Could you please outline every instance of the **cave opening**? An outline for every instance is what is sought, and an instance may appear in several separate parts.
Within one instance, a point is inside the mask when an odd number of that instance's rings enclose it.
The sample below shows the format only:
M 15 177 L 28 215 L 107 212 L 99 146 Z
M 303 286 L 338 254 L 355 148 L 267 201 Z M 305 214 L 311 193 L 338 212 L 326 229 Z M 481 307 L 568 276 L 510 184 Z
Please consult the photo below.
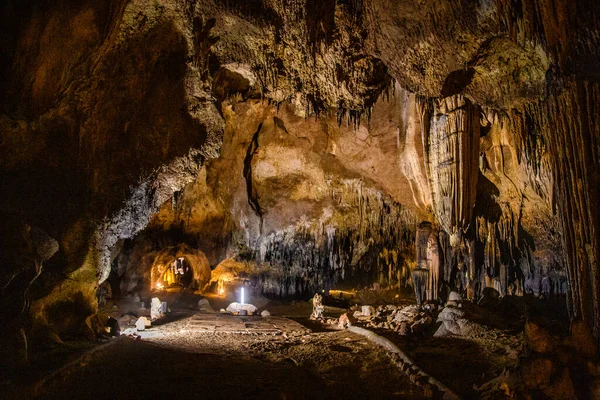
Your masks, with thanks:
M 164 288 L 168 289 L 171 288 L 185 288 L 194 289 L 193 282 L 193 273 L 189 263 L 184 257 L 179 257 L 171 262 L 167 262 L 163 273 L 160 272 L 161 268 L 157 265 L 155 270 L 152 271 L 151 287 L 160 290 Z

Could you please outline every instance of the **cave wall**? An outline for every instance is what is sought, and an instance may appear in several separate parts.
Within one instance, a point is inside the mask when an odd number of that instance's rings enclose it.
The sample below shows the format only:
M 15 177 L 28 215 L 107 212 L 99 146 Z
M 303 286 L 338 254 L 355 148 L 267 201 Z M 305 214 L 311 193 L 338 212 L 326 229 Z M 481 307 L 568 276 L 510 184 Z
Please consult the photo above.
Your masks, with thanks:
M 94 2 L 42 2 L 5 2 L 2 17 L 3 39 L 7 45 L 2 55 L 2 85 L 0 128 L 2 132 L 0 185 L 2 214 L 38 226 L 59 242 L 59 252 L 50 260 L 26 294 L 34 300 L 30 312 L 40 324 L 52 326 L 57 321 L 47 312 L 53 304 L 69 303 L 74 296 L 81 296 L 88 318 L 95 311 L 96 287 L 108 274 L 114 245 L 122 238 L 132 236 L 143 227 L 158 206 L 194 177 L 203 160 L 217 155 L 222 129 L 222 118 L 210 97 L 203 93 L 204 82 L 192 56 L 202 46 L 191 37 L 193 18 L 184 12 L 155 2 L 108 2 L 101 5 Z M 8 307 L 2 311 L 11 316 L 21 310 Z M 6 270 L 20 269 L 18 265 L 4 264 Z M 80 328 L 66 325 L 62 331 Z M 14 280 L 2 284 L 16 285 Z M 21 292 L 29 287 L 15 288 Z
M 59 251 L 46 265 L 29 294 L 38 300 L 34 313 L 43 316 L 43 305 L 60 302 L 79 292 L 94 311 L 94 287 L 106 277 L 122 242 L 144 230 L 145 237 L 159 237 L 166 232 L 203 249 L 212 265 L 241 249 L 240 242 L 256 257 L 263 242 L 277 264 L 288 271 L 303 270 L 287 261 L 305 252 L 279 243 L 303 241 L 331 266 L 331 246 L 325 225 L 335 226 L 335 244 L 346 234 L 359 244 L 367 226 L 392 229 L 392 233 L 376 234 L 369 246 L 371 266 L 393 252 L 415 255 L 414 239 L 402 241 L 400 231 L 415 232 L 417 220 L 431 222 L 437 230 L 442 282 L 478 292 L 484 285 L 498 287 L 502 293 L 544 292 L 549 285 L 557 293 L 569 290 L 570 309 L 600 336 L 600 315 L 597 230 L 600 225 L 598 205 L 598 57 L 600 5 L 594 0 L 438 1 L 292 1 L 144 0 L 96 2 L 81 0 L 73 2 L 4 2 L 2 12 L 0 187 L 0 211 L 41 228 L 59 242 Z M 317 223 L 331 205 L 334 211 L 321 225 Z M 5 271 L 20 269 L 4 262 Z M 395 212 L 398 217 L 388 223 L 385 218 Z M 563 264 L 570 284 L 565 289 Z M 379 224 L 368 224 L 381 213 Z M 467 278 L 455 281 L 465 269 Z

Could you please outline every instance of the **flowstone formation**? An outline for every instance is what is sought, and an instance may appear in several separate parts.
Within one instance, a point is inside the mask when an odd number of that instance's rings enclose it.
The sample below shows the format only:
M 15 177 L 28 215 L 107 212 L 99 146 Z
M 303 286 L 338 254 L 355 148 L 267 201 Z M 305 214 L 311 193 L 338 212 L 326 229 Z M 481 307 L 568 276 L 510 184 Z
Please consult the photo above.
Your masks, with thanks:
M 597 49 L 600 44 L 600 5 L 594 0 L 438 1 L 327 0 L 323 1 L 117 0 L 101 3 L 85 0 L 73 4 L 62 1 L 6 2 L 0 20 L 3 52 L 0 56 L 0 212 L 21 226 L 38 227 L 58 242 L 58 251 L 37 264 L 17 255 L 31 240 L 14 228 L 6 235 L 22 246 L 10 246 L 2 261 L 1 296 L 27 299 L 13 303 L 32 305 L 22 318 L 9 310 L 18 338 L 34 334 L 39 341 L 75 334 L 91 336 L 98 331 L 96 290 L 113 272 L 128 281 L 120 286 L 130 292 L 137 285 L 151 285 L 150 270 L 160 251 L 184 244 L 205 255 L 212 268 L 228 257 L 247 265 L 260 292 L 278 297 L 306 297 L 339 284 L 364 285 L 375 283 L 396 288 L 413 285 L 413 271 L 423 276 L 417 292 L 423 301 L 445 301 L 452 290 L 475 302 L 491 287 L 501 295 L 566 296 L 571 316 L 600 338 L 599 206 L 600 168 L 600 91 Z

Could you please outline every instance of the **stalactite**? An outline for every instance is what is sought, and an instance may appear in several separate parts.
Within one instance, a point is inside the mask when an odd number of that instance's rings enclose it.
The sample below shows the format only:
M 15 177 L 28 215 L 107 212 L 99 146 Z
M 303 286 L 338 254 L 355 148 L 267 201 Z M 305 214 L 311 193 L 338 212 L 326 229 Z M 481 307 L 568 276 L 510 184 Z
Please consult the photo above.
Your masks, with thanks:
M 461 96 L 453 96 L 448 98 L 435 102 L 429 130 L 425 131 L 424 142 L 428 142 L 426 148 L 427 156 L 427 168 L 435 214 L 442 228 L 452 236 L 461 236 L 469 228 L 476 194 L 479 146 L 479 112 L 477 108 Z
M 354 283 L 378 281 L 381 285 L 397 287 L 410 284 L 410 273 L 403 259 L 411 256 L 411 250 L 414 246 L 416 221 L 414 215 L 399 204 L 393 202 L 376 190 L 365 188 L 361 181 L 350 180 L 343 182 L 341 187 L 330 192 L 335 203 L 355 213 L 358 221 L 353 218 L 331 226 L 326 222 L 316 227 L 310 220 L 301 221 L 285 230 L 274 232 L 259 239 L 259 244 L 256 250 L 257 262 L 268 264 L 273 271 L 278 271 L 278 284 L 269 283 L 262 286 L 266 293 L 277 295 L 298 296 L 308 295 L 315 290 L 327 290 L 343 279 Z M 299 293 L 289 282 L 303 281 L 306 292 Z
M 536 131 L 542 134 L 552 155 L 552 168 L 554 179 L 554 198 L 562 227 L 562 240 L 567 262 L 570 286 L 570 309 L 573 316 L 583 319 L 593 331 L 596 337 L 600 339 L 600 241 L 597 236 L 600 225 L 600 209 L 598 199 L 600 194 L 600 126 L 596 122 L 600 117 L 600 84 L 584 81 L 574 81 L 569 83 L 565 91 L 553 95 L 547 101 L 531 107 L 526 111 L 532 120 Z

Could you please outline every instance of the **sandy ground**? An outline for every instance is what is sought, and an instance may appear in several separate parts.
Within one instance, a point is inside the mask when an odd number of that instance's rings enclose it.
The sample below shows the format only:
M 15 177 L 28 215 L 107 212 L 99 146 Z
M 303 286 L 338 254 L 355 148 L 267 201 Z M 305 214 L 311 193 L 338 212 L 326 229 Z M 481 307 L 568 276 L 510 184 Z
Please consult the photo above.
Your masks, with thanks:
M 146 338 L 139 340 L 124 338 L 89 357 L 84 363 L 68 369 L 41 387 L 34 398 L 51 399 L 91 398 L 96 399 L 157 399 L 173 397 L 179 398 L 224 399 L 324 399 L 334 398 L 357 399 L 422 398 L 422 390 L 410 383 L 407 377 L 392 364 L 386 352 L 359 336 L 346 331 L 328 330 L 303 334 L 295 330 L 278 335 L 209 333 L 190 330 L 190 317 L 151 328 Z
M 232 321 L 233 316 L 220 316 L 219 312 L 201 313 L 197 311 L 199 296 L 184 293 L 161 296 L 174 309 L 167 317 L 153 324 L 153 328 L 145 332 L 141 341 L 128 338 L 112 339 L 113 343 L 65 370 L 44 384 L 35 396 L 13 393 L 11 398 L 50 398 L 63 399 L 92 397 L 98 399 L 145 398 L 163 398 L 173 395 L 200 398 L 262 398 L 271 399 L 338 398 L 420 398 L 424 395 L 389 359 L 387 353 L 362 337 L 336 327 L 307 320 L 313 308 L 309 302 L 272 301 L 262 298 L 254 299 L 260 310 L 268 309 L 272 316 L 270 320 L 257 317 L 237 317 L 240 321 Z M 401 336 L 392 330 L 374 329 L 377 333 L 389 339 L 410 356 L 421 369 L 438 379 L 456 392 L 469 398 L 478 395 L 474 388 L 499 375 L 503 369 L 515 365 L 523 343 L 522 322 L 526 314 L 539 313 L 556 317 L 556 306 L 550 302 L 537 302 L 527 305 L 521 300 L 506 314 L 492 313 L 466 337 L 432 337 L 439 324 L 432 324 L 426 334 Z M 51 371 L 90 348 L 91 343 L 73 343 L 43 354 L 22 380 L 14 379 L 11 385 L 0 384 L 0 399 L 7 396 L 5 389 L 28 388 L 47 371 Z M 118 316 L 138 308 L 130 299 L 116 299 L 104 308 L 104 314 Z M 229 300 L 216 296 L 208 296 L 212 309 L 217 310 L 227 306 Z M 347 310 L 339 307 L 325 306 L 325 317 L 335 318 Z M 538 303 L 549 310 L 535 310 Z M 556 321 L 562 327 L 564 321 Z M 306 327 L 313 331 L 307 334 Z

